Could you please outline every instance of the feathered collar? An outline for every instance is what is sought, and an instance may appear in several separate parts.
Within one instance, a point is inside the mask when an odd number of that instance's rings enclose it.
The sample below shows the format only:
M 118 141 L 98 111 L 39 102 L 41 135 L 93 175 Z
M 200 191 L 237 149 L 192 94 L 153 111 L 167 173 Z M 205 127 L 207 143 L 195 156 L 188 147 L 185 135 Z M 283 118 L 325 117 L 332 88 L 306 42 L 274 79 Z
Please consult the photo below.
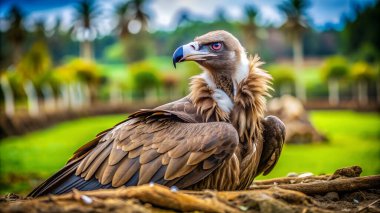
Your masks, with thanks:
M 203 73 L 200 75 L 195 76 L 191 79 L 190 88 L 191 91 L 189 96 L 191 100 L 197 108 L 198 112 L 202 114 L 205 122 L 210 121 L 231 121 L 232 113 L 236 111 L 236 108 L 243 109 L 253 109 L 255 117 L 263 117 L 265 109 L 265 96 L 269 96 L 271 76 L 259 68 L 263 63 L 257 55 L 254 57 L 250 57 L 246 66 L 248 66 L 248 74 L 245 78 L 238 74 L 239 78 L 235 84 L 233 101 L 224 91 L 217 89 L 207 72 Z M 241 134 L 242 129 L 239 127 L 239 134 Z M 238 125 L 242 127 L 245 125 Z

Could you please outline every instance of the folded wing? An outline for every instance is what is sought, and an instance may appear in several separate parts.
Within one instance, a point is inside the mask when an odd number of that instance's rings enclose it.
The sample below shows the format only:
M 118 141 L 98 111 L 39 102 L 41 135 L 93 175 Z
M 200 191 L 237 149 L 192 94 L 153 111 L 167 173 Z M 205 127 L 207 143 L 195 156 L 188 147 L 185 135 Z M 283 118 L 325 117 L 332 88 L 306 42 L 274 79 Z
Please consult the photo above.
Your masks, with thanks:
M 263 149 L 261 156 L 257 174 L 263 173 L 263 175 L 267 175 L 274 167 L 278 161 L 284 144 L 285 140 L 286 131 L 284 123 L 278 118 L 274 116 L 267 116 L 262 122 L 264 126 L 264 130 L 263 135 L 264 138 Z
M 91 190 L 99 188 L 107 188 L 145 184 L 152 182 L 168 186 L 176 186 L 180 188 L 186 188 L 198 182 L 207 176 L 233 155 L 238 143 L 237 133 L 233 126 L 227 123 L 218 122 L 202 123 L 196 123 L 184 114 L 163 110 L 144 110 L 134 114 L 127 120 L 116 126 L 112 129 L 102 133 L 93 141 L 79 149 L 65 167 L 32 192 L 29 196 L 38 196 L 48 194 L 59 194 L 67 192 L 75 188 L 79 190 Z

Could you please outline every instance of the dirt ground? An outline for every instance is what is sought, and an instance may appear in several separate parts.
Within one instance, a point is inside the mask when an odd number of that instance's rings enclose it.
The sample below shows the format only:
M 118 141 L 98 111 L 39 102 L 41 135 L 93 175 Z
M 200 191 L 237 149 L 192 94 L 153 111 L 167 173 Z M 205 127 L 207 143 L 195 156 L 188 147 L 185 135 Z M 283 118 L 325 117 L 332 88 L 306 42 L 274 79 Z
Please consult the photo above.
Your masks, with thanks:
M 298 212 L 380 212 L 380 175 L 359 177 L 361 170 L 358 166 L 338 170 L 332 175 L 287 177 L 261 181 L 256 181 L 250 190 L 238 191 L 215 191 L 211 190 L 195 191 L 178 190 L 154 184 L 109 190 L 100 190 L 84 192 L 76 191 L 67 194 L 56 196 L 48 196 L 35 199 L 23 198 L 13 194 L 5 196 L 0 199 L 0 212 L 26 212 L 30 213 L 39 212 L 277 212 L 281 213 Z

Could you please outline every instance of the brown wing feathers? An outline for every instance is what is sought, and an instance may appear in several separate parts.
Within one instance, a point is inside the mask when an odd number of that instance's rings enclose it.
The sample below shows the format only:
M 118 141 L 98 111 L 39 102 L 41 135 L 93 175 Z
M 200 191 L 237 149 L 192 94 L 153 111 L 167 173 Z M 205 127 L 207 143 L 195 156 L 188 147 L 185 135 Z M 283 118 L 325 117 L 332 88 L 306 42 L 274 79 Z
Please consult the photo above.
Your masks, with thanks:
M 263 175 L 267 175 L 273 168 L 276 164 L 280 156 L 285 139 L 286 129 L 285 131 L 285 126 L 281 120 L 274 116 L 267 116 L 262 122 L 265 128 L 264 129 L 263 135 L 265 143 L 264 144 L 263 150 L 258 168 L 258 173 L 263 172 Z
M 170 186 L 175 185 L 180 188 L 209 188 L 230 190 L 235 189 L 246 189 L 252 182 L 254 177 L 261 172 L 268 173 L 276 163 L 281 152 L 284 135 L 283 123 L 269 122 L 277 120 L 263 120 L 265 107 L 265 96 L 269 95 L 271 77 L 258 67 L 262 64 L 256 56 L 249 59 L 249 72 L 247 77 L 238 83 L 232 113 L 224 112 L 213 98 L 213 94 L 206 81 L 202 76 L 193 78 L 191 84 L 191 93 L 186 97 L 175 102 L 164 105 L 152 110 L 141 110 L 131 115 L 127 120 L 120 123 L 113 128 L 99 133 L 96 138 L 78 149 L 65 167 L 32 192 L 30 196 L 38 196 L 50 193 L 63 193 L 74 188 L 81 190 L 91 190 L 99 188 L 109 188 L 122 186 L 137 185 L 153 182 Z M 275 130 L 267 132 L 266 128 Z
M 166 166 L 166 170 L 163 177 L 166 180 L 173 180 L 179 178 L 188 174 L 192 171 L 200 164 L 203 169 L 207 170 L 211 169 L 227 157 L 231 155 L 238 142 L 233 127 L 225 123 L 212 123 L 194 124 L 167 120 L 157 125 L 158 121 L 156 122 L 146 121 L 159 115 L 159 113 L 148 116 L 135 124 L 139 127 L 132 127 L 127 123 L 109 133 L 114 135 L 112 143 L 108 141 L 100 143 L 81 163 L 76 171 L 76 175 L 80 175 L 87 180 L 93 177 L 99 167 L 105 167 L 104 171 L 97 173 L 97 179 L 103 184 L 112 183 L 112 187 L 118 187 L 127 183 L 130 178 L 137 172 L 139 173 L 139 184 L 149 183 L 154 175 L 161 167 Z M 229 148 L 229 153 L 223 151 L 226 147 Z M 122 133 L 125 137 L 119 137 Z M 130 134 L 125 134 L 126 130 Z M 231 143 L 233 147 L 228 147 Z M 210 130 L 216 130 L 211 133 Z
M 236 148 L 238 141 L 237 133 L 231 124 L 223 123 L 185 123 L 191 119 L 182 120 L 182 115 L 158 110 L 147 110 L 134 113 L 130 119 L 110 130 L 101 134 L 101 138 L 82 147 L 75 155 L 70 162 L 73 166 L 50 180 L 51 184 L 43 185 L 41 192 L 47 193 L 54 188 L 56 184 L 64 185 L 69 176 L 74 174 L 89 182 L 96 180 L 100 183 L 97 187 L 104 186 L 108 184 L 113 187 L 128 185 L 145 184 L 153 181 L 162 184 L 187 187 L 194 184 L 207 176 L 225 161 L 229 159 Z M 77 187 L 86 187 L 85 183 L 77 183 Z M 39 196 L 39 192 L 30 194 L 32 196 Z

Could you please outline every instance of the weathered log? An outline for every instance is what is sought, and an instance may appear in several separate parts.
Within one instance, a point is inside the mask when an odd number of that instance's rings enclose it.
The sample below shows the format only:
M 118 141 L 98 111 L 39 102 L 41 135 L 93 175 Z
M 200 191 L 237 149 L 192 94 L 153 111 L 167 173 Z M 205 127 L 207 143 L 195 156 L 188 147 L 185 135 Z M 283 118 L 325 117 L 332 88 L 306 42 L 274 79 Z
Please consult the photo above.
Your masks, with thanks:
M 64 201 L 75 200 L 83 202 L 85 204 L 91 204 L 98 199 L 111 199 L 115 198 L 120 199 L 129 199 L 134 198 L 139 200 L 159 207 L 181 211 L 193 211 L 216 212 L 236 212 L 237 210 L 220 201 L 214 197 L 210 197 L 209 199 L 203 199 L 183 193 L 170 190 L 169 188 L 155 184 L 145 185 L 141 186 L 124 188 L 90 191 L 75 191 L 71 193 L 56 196 L 56 195 L 46 197 L 38 198 L 35 200 L 46 201 L 52 200 L 55 201 Z
M 306 208 L 313 212 L 324 212 L 313 199 L 302 193 L 295 191 L 291 191 L 280 188 L 265 190 L 228 191 L 222 192 L 206 190 L 204 191 L 176 191 L 160 185 L 145 185 L 141 186 L 115 189 L 105 189 L 93 191 L 79 191 L 75 190 L 70 193 L 62 195 L 54 195 L 34 199 L 13 201 L 0 205 L 0 212 L 25 212 L 29 213 L 42 212 L 114 212 L 117 210 L 124 212 L 126 208 L 131 210 L 129 212 L 154 212 L 158 211 L 162 212 L 183 211 L 188 212 L 192 211 L 209 212 L 244 212 L 249 210 L 251 212 L 276 212 L 280 213 L 299 212 Z
M 328 181 L 314 182 L 310 183 L 288 184 L 281 184 L 276 186 L 283 189 L 292 190 L 302 192 L 309 195 L 318 194 L 323 194 L 334 191 L 337 192 L 344 192 L 360 190 L 371 189 L 376 189 L 380 188 L 380 175 L 374 175 L 372 176 L 360 177 L 340 179 L 336 179 Z M 251 189 L 267 189 L 273 187 L 273 185 L 259 185 L 255 186 L 252 186 Z
M 351 177 L 360 174 L 356 172 L 346 172 L 347 169 L 339 169 L 345 172 L 335 172 L 333 180 L 326 175 L 317 177 L 295 178 L 281 178 L 258 182 L 263 184 L 254 185 L 253 190 L 233 191 L 217 191 L 211 190 L 195 191 L 181 190 L 153 184 L 131 187 L 124 187 L 116 189 L 104 189 L 92 191 L 73 191 L 63 195 L 52 195 L 34 199 L 23 199 L 19 196 L 11 195 L 0 198 L 0 212 L 23 212 L 27 213 L 60 212 L 155 212 L 172 212 L 177 211 L 193 212 L 274 212 L 278 213 L 301 212 L 320 212 L 343 211 L 365 212 L 379 211 L 380 175 L 361 177 Z M 336 197 L 327 196 L 332 193 L 336 193 Z M 288 183 L 288 181 L 297 183 Z
M 275 178 L 266 180 L 262 180 L 254 181 L 254 185 L 259 185 L 257 186 L 266 185 L 272 185 L 287 184 L 291 184 L 316 181 L 325 180 L 327 180 L 332 176 L 328 175 L 320 175 L 322 176 L 318 176 L 300 177 L 291 177 Z

